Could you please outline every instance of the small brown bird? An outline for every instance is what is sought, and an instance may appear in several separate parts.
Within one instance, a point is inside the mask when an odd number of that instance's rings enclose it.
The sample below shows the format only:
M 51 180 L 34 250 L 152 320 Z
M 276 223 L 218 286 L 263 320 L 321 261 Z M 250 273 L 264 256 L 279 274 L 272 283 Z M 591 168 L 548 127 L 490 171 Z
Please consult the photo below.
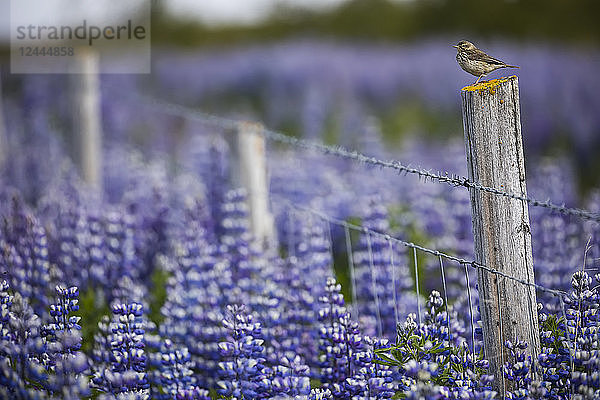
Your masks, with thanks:
M 458 44 L 453 46 L 457 49 L 457 54 L 456 58 L 458 63 L 463 70 L 473 75 L 479 77 L 475 83 L 476 85 L 482 77 L 497 69 L 504 68 L 520 68 L 517 66 L 509 65 L 488 55 L 469 42 L 462 39 Z

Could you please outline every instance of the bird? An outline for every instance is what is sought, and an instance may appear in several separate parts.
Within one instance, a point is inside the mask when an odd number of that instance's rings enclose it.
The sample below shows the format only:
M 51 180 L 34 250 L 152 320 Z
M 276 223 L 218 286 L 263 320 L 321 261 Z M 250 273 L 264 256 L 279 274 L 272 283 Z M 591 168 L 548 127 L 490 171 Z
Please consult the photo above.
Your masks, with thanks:
M 477 81 L 473 84 L 477 84 L 482 77 L 497 69 L 504 68 L 519 68 L 519 66 L 511 65 L 490 56 L 478 48 L 470 42 L 462 39 L 458 44 L 453 46 L 457 51 L 456 59 L 460 67 L 465 71 L 473 75 L 478 77 Z

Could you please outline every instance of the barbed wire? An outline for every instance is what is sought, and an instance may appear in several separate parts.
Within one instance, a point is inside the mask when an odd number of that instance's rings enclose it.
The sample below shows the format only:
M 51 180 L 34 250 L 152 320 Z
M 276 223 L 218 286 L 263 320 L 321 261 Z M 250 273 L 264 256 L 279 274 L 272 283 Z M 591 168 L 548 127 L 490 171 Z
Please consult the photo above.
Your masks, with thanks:
M 390 242 L 396 243 L 410 248 L 455 262 L 461 265 L 465 265 L 477 269 L 484 270 L 489 273 L 494 274 L 524 285 L 529 286 L 535 289 L 549 294 L 561 298 L 568 296 L 566 292 L 560 290 L 552 289 L 543 286 L 520 278 L 514 277 L 504 272 L 475 261 L 466 259 L 448 254 L 438 250 L 425 247 L 421 245 L 399 239 L 386 232 L 382 232 L 330 216 L 323 212 L 307 207 L 295 204 L 286 199 L 280 199 L 284 206 L 291 208 L 298 212 L 308 213 L 318 217 L 332 224 L 359 232 L 375 236 Z
M 263 128 L 258 133 L 270 140 L 309 150 L 315 150 L 327 155 L 331 155 L 369 165 L 393 170 L 401 174 L 412 174 L 424 179 L 447 184 L 455 187 L 459 186 L 513 199 L 526 202 L 532 206 L 546 208 L 559 213 L 576 217 L 593 222 L 600 223 L 600 213 L 578 208 L 569 207 L 554 203 L 549 200 L 542 201 L 523 194 L 510 193 L 504 190 L 486 186 L 455 174 L 442 173 L 406 165 L 396 160 L 383 160 L 370 156 L 365 155 L 355 150 L 348 150 L 341 146 L 332 146 L 317 142 L 289 136 L 277 131 Z M 147 104 L 170 114 L 214 125 L 224 129 L 235 129 L 244 121 L 227 118 L 207 113 L 147 96 L 140 96 Z

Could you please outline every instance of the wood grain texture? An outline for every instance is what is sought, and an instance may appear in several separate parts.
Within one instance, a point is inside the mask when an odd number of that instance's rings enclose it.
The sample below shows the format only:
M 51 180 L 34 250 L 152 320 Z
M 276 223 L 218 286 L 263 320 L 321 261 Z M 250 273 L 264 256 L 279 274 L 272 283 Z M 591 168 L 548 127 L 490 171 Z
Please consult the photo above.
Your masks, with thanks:
M 461 92 L 464 130 L 469 179 L 485 185 L 517 194 L 526 194 L 525 166 L 521 130 L 518 79 L 513 77 L 464 88 Z M 485 356 L 490 362 L 491 373 L 495 375 L 495 389 L 504 395 L 504 385 L 510 390 L 510 381 L 501 379 L 502 363 L 508 361 L 511 357 L 502 344 L 507 341 L 525 340 L 528 344 L 528 350 L 536 361 L 540 346 L 535 289 L 531 287 L 482 270 L 478 270 L 478 282 Z M 533 283 L 534 274 L 528 206 L 526 202 L 471 189 L 470 191 L 476 261 L 514 277 Z

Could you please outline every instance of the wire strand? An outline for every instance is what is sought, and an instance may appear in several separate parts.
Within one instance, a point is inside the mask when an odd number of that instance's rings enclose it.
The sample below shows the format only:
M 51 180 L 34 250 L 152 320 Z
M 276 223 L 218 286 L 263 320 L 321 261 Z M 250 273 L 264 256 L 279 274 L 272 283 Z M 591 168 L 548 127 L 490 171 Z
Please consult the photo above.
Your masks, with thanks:
M 351 239 L 350 232 L 348 227 L 344 226 L 344 231 L 346 244 L 346 248 L 349 268 L 350 272 L 351 285 L 352 291 L 352 302 L 353 310 L 356 314 L 356 318 L 359 319 L 358 307 L 357 306 L 356 279 L 354 261 Z
M 373 253 L 370 232 L 367 228 L 364 232 L 365 233 L 367 244 L 369 262 L 370 268 L 372 288 L 374 300 L 376 308 L 376 314 L 378 334 L 379 338 L 383 336 L 383 331 L 381 314 L 379 298 L 378 291 L 377 292 L 376 273 L 374 263 Z
M 466 286 L 467 290 L 470 320 L 471 333 L 472 345 L 472 351 L 475 355 L 475 330 L 473 312 L 473 308 L 471 294 L 470 282 L 467 265 L 465 264 L 464 266 Z
M 397 327 L 399 323 L 398 305 L 397 296 L 396 272 L 396 268 L 394 260 L 394 250 L 392 241 L 386 238 L 389 247 L 390 255 L 390 264 L 392 271 L 392 280 L 393 292 L 394 310 L 395 326 Z
M 348 150 L 340 146 L 330 146 L 318 142 L 292 137 L 278 131 L 263 128 L 259 133 L 270 140 L 310 150 L 315 150 L 325 154 L 332 155 L 369 165 L 393 170 L 399 173 L 412 174 L 422 178 L 456 187 L 460 186 L 517 200 L 524 201 L 533 206 L 545 208 L 567 215 L 575 216 L 582 219 L 600 223 L 600 213 L 553 203 L 549 200 L 542 201 L 528 196 L 522 193 L 515 194 L 499 189 L 483 185 L 456 174 L 442 173 L 435 173 L 430 170 L 408 166 L 396 160 L 383 160 L 368 156 L 353 150 Z M 166 113 L 217 126 L 224 129 L 233 130 L 246 121 L 232 119 L 210 114 L 186 107 L 143 95 L 138 95 L 146 104 Z
M 363 233 L 368 231 L 371 235 L 395 242 L 404 246 L 437 256 L 440 256 L 446 259 L 471 268 L 484 270 L 490 273 L 499 275 L 505 278 L 536 289 L 542 292 L 555 296 L 562 297 L 566 295 L 563 291 L 547 288 L 538 284 L 521 279 L 474 261 L 468 260 L 445 253 L 438 250 L 432 249 L 410 242 L 393 237 L 389 233 L 381 232 L 371 229 L 329 216 L 325 213 L 292 203 L 286 200 L 283 200 L 288 207 L 294 208 L 298 211 L 308 213 L 342 227 L 346 226 L 350 229 Z
M 451 333 L 450 318 L 450 314 L 448 306 L 447 288 L 445 276 L 444 266 L 442 256 L 438 256 L 440 265 L 442 284 L 443 285 L 444 297 L 446 313 L 447 324 L 449 340 L 452 339 Z
M 415 285 L 417 297 L 417 313 L 419 325 L 421 325 L 421 298 L 420 294 L 419 275 L 418 267 L 417 254 L 417 249 L 413 247 L 414 264 L 415 278 Z

